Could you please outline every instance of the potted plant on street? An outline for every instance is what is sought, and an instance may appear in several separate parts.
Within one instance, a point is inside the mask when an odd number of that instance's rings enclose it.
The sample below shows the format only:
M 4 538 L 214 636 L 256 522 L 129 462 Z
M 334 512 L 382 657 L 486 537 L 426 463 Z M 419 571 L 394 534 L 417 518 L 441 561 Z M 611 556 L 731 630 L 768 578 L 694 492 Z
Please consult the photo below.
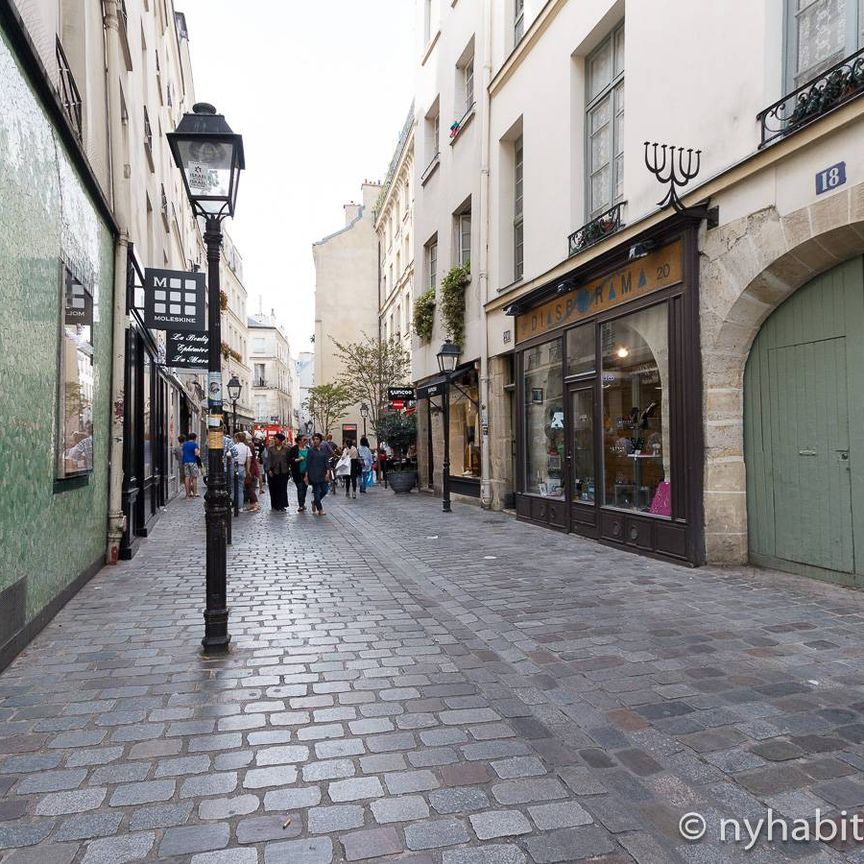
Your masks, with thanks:
M 417 481 L 416 460 L 411 456 L 416 444 L 416 418 L 414 414 L 408 414 L 398 411 L 389 411 L 381 415 L 376 426 L 378 442 L 384 441 L 393 450 L 392 466 L 387 473 L 388 484 L 395 493 L 410 493 Z

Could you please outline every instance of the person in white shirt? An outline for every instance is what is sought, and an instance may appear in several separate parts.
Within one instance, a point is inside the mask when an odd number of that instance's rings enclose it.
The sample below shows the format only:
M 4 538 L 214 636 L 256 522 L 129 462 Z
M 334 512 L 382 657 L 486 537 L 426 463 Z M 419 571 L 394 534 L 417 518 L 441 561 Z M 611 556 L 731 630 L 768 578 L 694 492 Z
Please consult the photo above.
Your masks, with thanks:
M 245 481 L 251 457 L 251 451 L 245 442 L 245 434 L 242 432 L 238 432 L 234 435 L 235 447 L 237 452 L 235 464 L 235 470 L 237 474 L 237 485 L 239 489 L 239 495 L 242 495 L 245 488 Z

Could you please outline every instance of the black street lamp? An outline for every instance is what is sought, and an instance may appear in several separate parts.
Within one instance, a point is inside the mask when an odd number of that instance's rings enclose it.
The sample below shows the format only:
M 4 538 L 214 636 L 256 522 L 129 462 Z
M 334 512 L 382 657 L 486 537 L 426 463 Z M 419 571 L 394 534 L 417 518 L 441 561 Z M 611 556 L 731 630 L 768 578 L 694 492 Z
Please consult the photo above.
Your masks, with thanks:
M 235 375 L 228 381 L 227 388 L 229 397 L 232 402 L 233 426 L 233 433 L 237 434 L 237 405 L 242 389 L 242 385 Z
M 450 432 L 449 428 L 450 412 L 450 386 L 451 378 L 457 366 L 461 352 L 460 346 L 448 340 L 442 346 L 437 355 L 439 370 L 445 377 L 446 387 L 442 400 L 443 404 L 444 448 L 442 487 L 442 512 L 451 512 L 449 473 L 450 469 Z
M 369 406 L 365 402 L 360 405 L 360 414 L 363 420 L 363 437 L 365 438 L 367 434 L 367 419 L 369 416 Z
M 202 643 L 205 654 L 227 653 L 229 646 L 226 565 L 226 537 L 229 515 L 229 499 L 224 470 L 224 420 L 221 363 L 220 280 L 219 268 L 223 218 L 234 214 L 240 172 L 245 166 L 242 137 L 231 130 L 224 118 L 211 104 L 200 103 L 193 105 L 193 113 L 184 115 L 175 131 L 166 135 L 175 162 L 180 169 L 185 189 L 195 215 L 206 219 L 204 237 L 207 248 L 208 274 L 208 322 L 209 338 L 208 361 L 208 484 L 205 499 L 206 536 L 206 584 L 205 633 Z

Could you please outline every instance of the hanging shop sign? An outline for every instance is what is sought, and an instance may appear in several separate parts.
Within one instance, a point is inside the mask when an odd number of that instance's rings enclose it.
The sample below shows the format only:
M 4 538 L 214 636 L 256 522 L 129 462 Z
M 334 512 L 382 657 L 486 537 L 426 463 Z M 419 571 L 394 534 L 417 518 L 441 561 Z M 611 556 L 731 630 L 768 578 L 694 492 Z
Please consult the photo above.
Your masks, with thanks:
M 144 281 L 144 310 L 145 324 L 149 329 L 185 332 L 203 332 L 207 330 L 205 310 L 205 277 L 203 273 L 150 269 L 146 269 Z
M 542 335 L 559 327 L 577 322 L 626 302 L 676 284 L 682 281 L 681 241 L 677 240 L 645 256 L 578 288 L 565 296 L 556 298 L 517 317 L 516 322 L 516 340 L 520 342 Z
M 415 391 L 413 386 L 401 386 L 388 388 L 388 400 L 392 402 L 400 400 L 404 402 L 407 401 L 413 401 L 415 398 Z
M 208 369 L 209 335 L 205 333 L 189 333 L 173 331 L 166 331 L 166 365 L 170 367 L 188 369 Z
M 65 288 L 64 321 L 66 325 L 92 326 L 94 317 L 93 312 L 93 301 L 91 293 L 65 268 Z

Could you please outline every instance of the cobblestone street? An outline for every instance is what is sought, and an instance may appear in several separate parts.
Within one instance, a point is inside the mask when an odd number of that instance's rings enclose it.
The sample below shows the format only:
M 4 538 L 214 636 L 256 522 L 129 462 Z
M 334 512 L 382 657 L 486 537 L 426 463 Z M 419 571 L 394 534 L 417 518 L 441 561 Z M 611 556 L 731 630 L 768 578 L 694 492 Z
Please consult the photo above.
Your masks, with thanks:
M 327 864 L 332 861 L 403 861 L 415 864 L 508 864 L 595 860 L 608 864 L 669 862 L 864 861 L 851 842 L 767 844 L 763 834 L 753 848 L 718 840 L 720 818 L 802 817 L 864 806 L 864 642 L 864 597 L 859 593 L 769 571 L 691 570 L 634 556 L 465 505 L 443 515 L 438 500 L 377 489 L 355 501 L 328 497 L 327 517 L 268 511 L 239 517 L 229 558 L 232 653 L 211 661 L 200 656 L 204 572 L 203 509 L 199 501 L 175 500 L 132 561 L 100 572 L 0 677 L 0 858 L 3 864 L 113 864 L 153 860 L 199 864 Z M 692 810 L 708 821 L 705 839 L 686 843 L 679 833 L 679 818 Z

